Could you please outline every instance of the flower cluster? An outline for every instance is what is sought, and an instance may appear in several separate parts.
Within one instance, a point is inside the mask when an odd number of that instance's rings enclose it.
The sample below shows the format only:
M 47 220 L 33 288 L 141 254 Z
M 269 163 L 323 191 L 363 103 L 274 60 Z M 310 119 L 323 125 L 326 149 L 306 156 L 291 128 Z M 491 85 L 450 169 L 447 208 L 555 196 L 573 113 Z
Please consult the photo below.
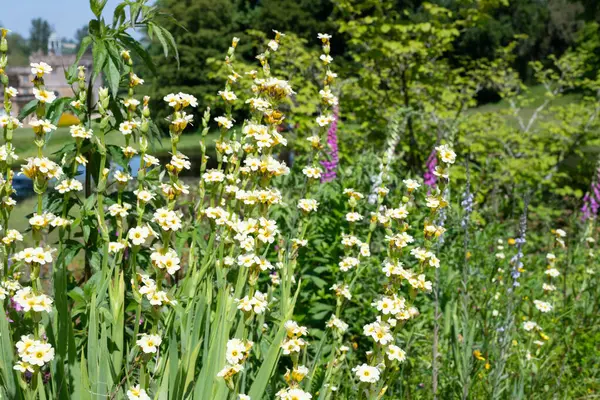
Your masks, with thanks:
M 54 359 L 55 351 L 51 344 L 50 344 L 45 341 L 35 339 L 32 335 L 23 335 L 20 340 L 16 345 L 18 355 L 20 359 L 15 365 L 14 369 L 22 373 L 28 372 L 32 373 Z
M 227 363 L 223 369 L 216 375 L 225 380 L 231 388 L 232 379 L 236 374 L 244 369 L 243 363 L 248 357 L 253 344 L 251 341 L 244 341 L 236 338 L 232 338 L 227 342 L 225 355 Z

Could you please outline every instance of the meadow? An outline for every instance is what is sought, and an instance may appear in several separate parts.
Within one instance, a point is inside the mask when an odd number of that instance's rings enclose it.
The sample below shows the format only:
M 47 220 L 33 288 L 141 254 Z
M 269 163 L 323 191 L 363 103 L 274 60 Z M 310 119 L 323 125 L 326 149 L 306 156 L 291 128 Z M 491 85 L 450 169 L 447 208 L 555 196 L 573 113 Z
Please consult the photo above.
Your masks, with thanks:
M 91 50 L 95 62 L 91 71 L 75 64 L 67 71 L 74 95 L 58 98 L 45 86 L 54 69 L 43 61 L 30 63 L 35 98 L 18 117 L 11 110 L 18 93 L 4 72 L 10 63 L 6 29 L 0 31 L 0 79 L 4 94 L 0 156 L 0 399 L 248 400 L 367 399 L 594 399 L 600 394 L 600 304 L 597 215 L 600 208 L 600 173 L 598 168 L 600 75 L 591 69 L 591 45 L 573 48 L 545 63 L 531 62 L 536 82 L 526 86 L 511 64 L 516 42 L 506 45 L 495 57 L 464 66 L 444 56 L 480 7 L 478 2 L 457 21 L 446 8 L 426 3 L 427 20 L 400 21 L 381 15 L 375 19 L 352 1 L 341 2 L 353 16 L 341 23 L 340 31 L 352 38 L 360 68 L 348 79 L 341 76 L 350 60 L 334 56 L 335 36 L 319 32 L 310 45 L 290 32 L 251 33 L 261 39 L 250 61 L 237 53 L 249 49 L 235 36 L 211 73 L 222 85 L 207 99 L 178 90 L 155 99 L 147 95 L 152 58 L 128 32 L 131 26 L 143 26 L 165 54 L 184 59 L 171 32 L 161 24 L 161 9 L 143 0 L 123 2 L 110 23 L 103 16 L 104 1 L 90 0 L 93 18 L 78 54 Z M 13 183 L 25 176 L 32 181 L 32 195 L 16 201 Z M 59 105 L 82 121 L 69 127 L 57 127 Z M 485 90 L 494 91 L 501 101 L 480 105 L 478 97 Z M 104 74 L 101 88 L 91 85 L 98 73 Z

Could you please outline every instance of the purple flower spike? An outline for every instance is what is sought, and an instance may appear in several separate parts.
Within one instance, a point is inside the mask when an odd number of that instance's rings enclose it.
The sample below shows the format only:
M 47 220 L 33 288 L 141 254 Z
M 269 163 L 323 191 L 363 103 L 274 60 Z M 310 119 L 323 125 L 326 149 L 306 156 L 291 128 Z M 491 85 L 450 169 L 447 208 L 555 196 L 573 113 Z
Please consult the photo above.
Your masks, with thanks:
M 581 209 L 583 221 L 595 219 L 597 217 L 600 206 L 600 167 L 597 168 L 594 180 L 591 185 L 589 191 L 585 195 L 583 199 L 583 205 Z
M 321 178 L 322 183 L 334 180 L 337 176 L 336 171 L 339 164 L 338 142 L 337 133 L 339 113 L 339 106 L 335 106 L 333 110 L 333 120 L 329 127 L 327 135 L 327 142 L 329 147 L 329 151 L 327 151 L 328 160 L 321 161 L 324 171 Z
M 424 180 L 424 184 L 430 187 L 434 187 L 437 182 L 437 178 L 434 173 L 435 169 L 437 165 L 437 156 L 435 147 L 430 154 L 427 160 L 426 166 L 427 168 L 423 176 Z

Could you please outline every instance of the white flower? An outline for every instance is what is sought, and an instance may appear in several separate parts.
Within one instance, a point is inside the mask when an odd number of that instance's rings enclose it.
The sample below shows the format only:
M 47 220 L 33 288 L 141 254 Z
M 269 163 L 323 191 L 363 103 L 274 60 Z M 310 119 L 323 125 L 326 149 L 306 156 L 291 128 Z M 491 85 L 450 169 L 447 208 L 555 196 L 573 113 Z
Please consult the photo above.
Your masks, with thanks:
M 123 218 L 127 217 L 129 213 L 128 211 L 132 208 L 130 204 L 126 203 L 121 204 L 115 203 L 108 207 L 108 211 L 111 216 L 113 217 L 117 217 Z
M 124 244 L 120 242 L 109 242 L 109 252 L 112 253 L 116 253 L 126 248 L 125 244 Z
M 131 228 L 128 232 L 128 237 L 132 242 L 133 244 L 137 246 L 141 245 L 145 243 L 148 237 L 154 233 L 148 226 L 137 226 L 139 227 Z
M 556 286 L 551 284 L 543 283 L 542 286 L 543 290 L 546 291 L 554 291 L 556 290 Z
M 140 385 L 136 385 L 127 391 L 127 395 L 129 400 L 151 400 L 151 398 L 147 393 L 145 390 L 140 388 Z
M 538 324 L 532 321 L 525 321 L 523 324 L 523 329 L 527 331 L 538 330 L 536 329 L 541 329 Z
M 40 312 L 44 311 L 48 313 L 52 312 L 52 299 L 44 294 L 36 295 L 32 292 L 32 287 L 24 287 L 16 292 L 13 299 L 23 310 L 25 312 L 32 310 L 36 312 Z
M 545 274 L 551 277 L 557 277 L 561 274 L 560 273 L 556 268 L 550 268 L 545 271 Z
M 331 115 L 321 115 L 316 118 L 316 120 L 317 124 L 322 127 L 328 126 L 333 120 L 333 116 Z
M 10 229 L 6 231 L 6 234 L 2 241 L 4 244 L 9 245 L 16 241 L 23 241 L 23 237 L 20 232 L 14 229 Z
M 297 207 L 302 210 L 306 212 L 317 211 L 318 206 L 319 204 L 316 200 L 312 199 L 300 199 Z
M 550 312 L 553 308 L 553 306 L 549 303 L 542 301 L 538 300 L 534 300 L 534 304 L 536 308 L 540 311 L 544 313 Z
M 166 269 L 169 274 L 173 275 L 181 268 L 180 265 L 181 260 L 174 249 L 169 249 L 165 252 L 157 251 L 152 252 L 150 257 L 153 264 L 157 267 L 161 269 Z
M 134 193 L 139 201 L 143 203 L 147 203 L 151 201 L 155 198 L 155 196 L 152 192 L 145 190 L 135 190 Z
M 36 247 L 38 248 L 27 248 L 13 255 L 13 260 L 18 261 L 24 261 L 27 263 L 35 263 L 43 265 L 53 262 L 52 253 L 56 250 L 48 248 Z
M 363 363 L 363 364 L 354 368 L 353 367 L 353 371 L 357 377 L 361 382 L 372 383 L 376 383 L 380 378 L 380 371 L 376 368 Z
M 218 94 L 220 96 L 226 101 L 228 102 L 232 102 L 236 100 L 237 100 L 237 98 L 236 94 L 232 91 L 224 90 L 226 91 L 219 91 Z
M 67 179 L 62 181 L 54 188 L 62 194 L 68 193 L 71 192 L 83 191 L 83 187 L 82 183 L 75 179 Z
M 557 229 L 556 228 L 555 233 L 558 237 L 562 238 L 566 237 L 567 234 L 566 233 L 563 229 Z
M 385 323 L 381 323 L 378 321 L 363 326 L 363 334 L 368 337 L 370 337 L 377 343 L 382 345 L 386 345 L 394 340 L 392 334 L 391 336 L 390 326 Z
M 356 212 L 350 212 L 346 214 L 346 217 L 345 217 L 348 222 L 355 222 L 359 221 L 363 219 L 363 216 L 360 214 Z
M 344 333 L 349 328 L 348 324 L 334 315 L 331 315 L 330 319 L 327 321 L 326 326 L 330 328 L 334 328 L 337 329 L 340 333 Z
M 32 365 L 36 365 L 40 367 L 54 359 L 54 355 L 55 353 L 53 347 L 48 343 L 44 343 L 36 340 L 32 346 L 28 348 L 26 353 L 20 355 L 23 361 L 27 363 Z
M 154 213 L 152 221 L 157 223 L 164 231 L 178 231 L 182 226 L 182 222 L 181 217 L 177 211 L 170 210 L 165 208 L 159 208 Z
M 150 353 L 156 353 L 162 341 L 161 337 L 157 335 L 147 334 L 142 334 L 140 339 L 136 340 L 136 344 L 142 348 L 143 352 L 147 354 Z
M 228 340 L 226 347 L 226 359 L 228 363 L 233 365 L 238 364 L 244 359 L 247 349 L 246 344 L 242 340 L 235 338 Z
M 406 354 L 404 350 L 403 350 L 399 347 L 395 345 L 389 345 L 387 349 L 386 350 L 386 354 L 389 360 L 391 361 L 396 360 L 400 362 L 404 362 L 406 359 Z
M 311 167 L 307 166 L 302 169 L 303 174 L 309 178 L 317 179 L 321 178 L 321 174 L 322 172 L 321 168 L 317 167 Z
M 225 175 L 222 171 L 215 169 L 211 169 L 206 172 L 202 175 L 202 179 L 207 182 L 223 182 L 225 179 Z
M 125 121 L 119 124 L 119 131 L 124 135 L 128 135 L 132 134 L 134 127 L 134 125 L 129 121 Z
M 127 108 L 129 108 L 133 110 L 135 110 L 140 103 L 140 101 L 134 98 L 128 98 L 121 100 L 122 104 Z
M 43 77 L 43 75 L 48 74 L 53 70 L 51 66 L 44 62 L 39 62 L 41 63 L 31 63 L 30 65 L 32 74 L 37 76 L 38 77 Z
M 229 128 L 233 127 L 233 121 L 224 116 L 219 116 L 214 119 L 218 124 L 218 126 L 223 128 L 226 129 L 231 129 Z
M 19 92 L 13 87 L 9 87 L 5 89 L 5 93 L 9 98 L 13 98 L 16 97 Z
M 454 152 L 449 146 L 445 144 L 445 145 L 438 146 L 437 145 L 436 150 L 440 158 L 444 163 L 448 164 L 452 164 L 454 163 L 456 158 L 456 154 Z
M 333 59 L 330 55 L 326 54 L 323 54 L 319 57 L 323 64 L 327 65 L 331 63 L 333 60 Z
M 52 92 L 48 91 L 44 89 L 40 89 L 34 88 L 33 91 L 35 97 L 39 102 L 44 103 L 51 103 L 56 99 L 56 95 Z
M 57 129 L 57 127 L 50 122 L 52 121 L 45 119 L 41 119 L 43 120 L 35 119 L 37 120 L 32 120 L 29 124 L 34 130 L 35 131 L 41 131 L 44 133 L 49 133 L 52 131 Z
M 287 388 L 283 389 L 276 393 L 277 397 L 282 400 L 308 400 L 312 399 L 312 395 L 309 393 L 302 390 L 298 388 Z
M 440 206 L 440 202 L 437 198 L 432 196 L 428 196 L 426 199 L 426 206 L 434 210 L 438 208 Z
M 358 259 L 354 257 L 345 257 L 337 264 L 339 265 L 342 272 L 346 272 L 352 268 L 353 268 L 359 265 L 359 263 L 360 263 Z

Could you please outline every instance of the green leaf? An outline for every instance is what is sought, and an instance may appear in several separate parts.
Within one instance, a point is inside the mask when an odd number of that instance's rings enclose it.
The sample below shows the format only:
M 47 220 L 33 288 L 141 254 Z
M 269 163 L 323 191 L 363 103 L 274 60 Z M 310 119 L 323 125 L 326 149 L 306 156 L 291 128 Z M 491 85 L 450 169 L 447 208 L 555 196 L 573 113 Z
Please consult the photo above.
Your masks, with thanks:
M 112 95 L 116 97 L 118 92 L 120 81 L 121 76 L 119 70 L 112 57 L 109 57 L 104 68 L 105 76 L 112 94 Z
M 94 14 L 99 19 L 105 6 L 107 2 L 107 0 L 90 0 L 90 8 Z
M 179 54 L 177 47 L 177 45 L 175 39 L 171 33 L 166 29 L 161 27 L 165 36 L 167 37 L 168 43 L 173 51 L 176 60 L 179 68 L 180 65 Z
M 108 54 L 107 50 L 103 41 L 95 41 L 93 47 L 92 51 L 93 57 L 93 72 L 91 82 L 95 81 L 98 76 L 103 69 L 107 58 Z
M 48 108 L 47 113 L 47 117 L 55 126 L 59 121 L 63 113 L 66 106 L 70 103 L 71 99 L 70 97 L 66 97 L 55 100 Z
M 37 108 L 38 100 L 33 100 L 28 103 L 21 109 L 19 114 L 18 117 L 19 120 L 23 120 L 28 116 L 34 112 L 35 112 L 36 108 Z
M 120 25 L 125 21 L 126 17 L 125 8 L 127 4 L 124 2 L 117 5 L 117 6 L 114 11 L 113 16 L 113 28 L 115 28 Z
M 144 63 L 152 72 L 155 76 L 157 73 L 156 68 L 152 59 L 149 53 L 143 48 L 139 42 L 132 38 L 129 34 L 125 33 L 121 33 L 116 37 L 121 41 L 125 48 L 132 50 L 135 54 L 141 58 Z
M 84 37 L 81 41 L 79 49 L 75 59 L 73 63 L 65 72 L 65 77 L 68 83 L 73 83 L 76 79 L 76 73 L 79 62 L 85 53 L 88 49 L 92 42 L 92 37 L 88 35 Z
M 169 51 L 169 46 L 166 40 L 160 27 L 155 25 L 151 23 L 148 23 L 149 27 L 155 27 L 154 31 L 156 34 L 156 36 L 161 44 L 165 58 L 168 57 Z
M 9 399 L 17 398 L 17 386 L 15 376 L 13 369 L 14 361 L 13 359 L 14 355 L 14 351 L 10 336 L 8 324 L 8 320 L 5 316 L 5 312 L 3 302 L 0 302 L 0 371 L 2 378 L 2 386 Z

